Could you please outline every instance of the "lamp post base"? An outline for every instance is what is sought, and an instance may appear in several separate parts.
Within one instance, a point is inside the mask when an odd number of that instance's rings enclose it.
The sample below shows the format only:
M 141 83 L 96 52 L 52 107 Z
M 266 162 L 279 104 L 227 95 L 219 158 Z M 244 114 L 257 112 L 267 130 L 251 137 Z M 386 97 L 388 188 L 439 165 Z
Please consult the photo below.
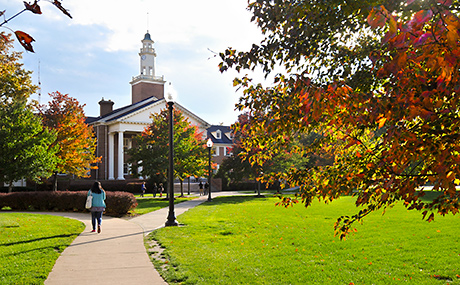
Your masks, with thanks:
M 166 227 L 171 226 L 178 226 L 178 223 L 175 218 L 174 213 L 171 218 L 169 215 L 165 224 Z

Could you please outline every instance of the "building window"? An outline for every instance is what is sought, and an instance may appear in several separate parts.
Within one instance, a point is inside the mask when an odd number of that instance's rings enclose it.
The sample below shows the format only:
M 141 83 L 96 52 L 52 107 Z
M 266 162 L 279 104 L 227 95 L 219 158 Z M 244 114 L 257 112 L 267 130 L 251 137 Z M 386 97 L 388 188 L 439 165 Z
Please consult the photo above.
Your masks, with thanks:
M 218 130 L 216 132 L 216 139 L 221 139 L 221 132 L 222 131 Z
M 123 141 L 123 147 L 125 151 L 132 148 L 132 138 L 124 138 Z
M 129 163 L 124 163 L 123 167 L 123 171 L 124 175 L 130 175 L 131 173 L 131 166 L 133 166 Z
M 214 156 L 219 156 L 219 147 L 214 147 Z

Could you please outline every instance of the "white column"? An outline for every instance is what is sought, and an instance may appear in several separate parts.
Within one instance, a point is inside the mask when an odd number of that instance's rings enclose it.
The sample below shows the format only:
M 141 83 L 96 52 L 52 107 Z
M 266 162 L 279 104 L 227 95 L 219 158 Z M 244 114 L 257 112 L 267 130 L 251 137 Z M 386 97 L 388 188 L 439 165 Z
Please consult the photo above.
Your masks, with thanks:
M 123 138 L 123 133 L 124 132 L 120 131 L 118 133 L 118 175 L 117 180 L 124 180 L 123 169 L 124 161 L 124 157 Z
M 108 180 L 114 180 L 114 160 L 115 156 L 114 147 L 114 133 L 109 133 L 108 136 L 108 166 L 107 164 L 109 176 Z

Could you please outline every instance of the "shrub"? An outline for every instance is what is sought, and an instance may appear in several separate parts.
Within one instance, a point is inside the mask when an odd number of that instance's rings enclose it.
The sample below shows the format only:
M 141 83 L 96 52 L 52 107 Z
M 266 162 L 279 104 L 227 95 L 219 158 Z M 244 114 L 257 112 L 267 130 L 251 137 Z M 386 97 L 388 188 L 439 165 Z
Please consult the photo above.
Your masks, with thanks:
M 4 197 L 8 194 L 2 193 L 0 193 L 0 209 L 1 209 L 6 206 L 5 200 L 6 198 Z
M 141 193 L 141 187 L 142 181 L 137 181 L 129 182 L 125 180 L 109 180 L 107 181 L 101 181 L 102 188 L 107 192 L 115 192 L 120 191 L 134 193 Z M 95 180 L 73 180 L 68 187 L 68 190 L 73 191 L 78 191 L 89 190 L 93 184 Z
M 106 192 L 106 214 L 112 216 L 122 216 L 128 213 L 128 211 L 135 208 L 138 204 L 136 199 L 132 193 L 122 192 L 119 191 L 115 192 Z
M 39 192 L 16 192 L 5 194 L 0 192 L 0 208 L 9 207 L 13 210 L 24 211 L 29 210 L 52 211 L 62 211 L 85 212 L 85 204 L 87 193 L 87 191 L 41 191 Z M 106 202 L 107 206 L 106 210 L 106 214 L 110 216 L 121 216 L 126 215 L 129 211 L 137 206 L 137 201 L 132 193 L 120 192 L 106 192 L 107 196 Z
M 34 191 L 36 190 L 30 187 L 29 187 L 16 186 L 12 188 L 12 192 L 29 192 Z M 8 193 L 8 187 L 4 186 L 2 187 L 0 187 L 0 192 L 3 193 Z

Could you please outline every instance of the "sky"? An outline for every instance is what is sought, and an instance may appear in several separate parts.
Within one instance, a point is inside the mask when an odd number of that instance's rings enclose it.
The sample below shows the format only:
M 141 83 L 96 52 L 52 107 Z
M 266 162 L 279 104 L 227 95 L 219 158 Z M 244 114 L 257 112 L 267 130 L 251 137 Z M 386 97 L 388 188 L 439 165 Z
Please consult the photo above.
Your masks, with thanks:
M 38 2 L 42 11 L 41 15 L 26 11 L 0 28 L 0 31 L 11 32 L 5 26 L 14 31 L 20 30 L 29 34 L 35 39 L 33 46 L 35 53 L 26 52 L 15 39 L 15 51 L 24 51 L 22 62 L 25 69 L 33 71 L 32 77 L 34 84 L 41 83 L 41 96 L 34 94 L 31 98 L 39 100 L 41 104 L 46 104 L 50 99 L 48 93 L 58 91 L 75 98 L 82 104 L 86 104 L 84 109 L 86 116 L 99 116 L 98 102 L 102 99 L 115 101 L 114 108 L 119 108 L 131 104 L 131 87 L 129 83 L 133 77 L 139 75 L 139 52 L 144 35 L 148 30 L 151 35 L 157 55 L 155 65 L 156 76 L 164 76 L 164 80 L 171 83 L 177 93 L 177 102 L 207 122 L 214 125 L 220 124 L 229 125 L 235 122 L 239 113 L 234 108 L 241 94 L 233 85 L 233 78 L 239 75 L 234 71 L 220 73 L 218 67 L 220 59 L 216 54 L 230 47 L 245 51 L 249 50 L 253 43 L 259 43 L 262 38 L 261 32 L 251 20 L 251 13 L 247 9 L 247 0 L 172 0 L 168 1 L 150 0 L 111 1 L 105 0 L 61 0 L 62 6 L 68 9 L 73 18 L 69 18 L 48 1 L 42 0 Z M 7 19 L 25 8 L 22 0 L 0 0 L 0 11 L 6 10 L 5 15 Z

